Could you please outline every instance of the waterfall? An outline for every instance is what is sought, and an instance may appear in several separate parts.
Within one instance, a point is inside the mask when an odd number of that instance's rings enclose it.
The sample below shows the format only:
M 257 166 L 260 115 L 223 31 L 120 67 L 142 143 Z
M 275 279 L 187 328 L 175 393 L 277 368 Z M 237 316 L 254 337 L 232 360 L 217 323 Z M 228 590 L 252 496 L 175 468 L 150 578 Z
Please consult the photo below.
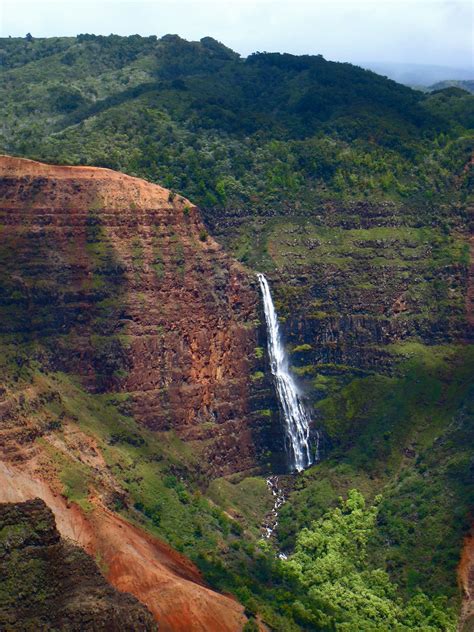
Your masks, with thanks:
M 270 361 L 270 365 L 285 425 L 286 445 L 291 470 L 301 471 L 312 464 L 309 437 L 309 424 L 310 420 L 308 412 L 303 402 L 296 384 L 289 371 L 287 355 L 284 348 L 281 336 L 276 312 L 267 280 L 263 274 L 258 273 L 258 277 L 262 294 L 266 324 L 267 326 L 268 350 Z

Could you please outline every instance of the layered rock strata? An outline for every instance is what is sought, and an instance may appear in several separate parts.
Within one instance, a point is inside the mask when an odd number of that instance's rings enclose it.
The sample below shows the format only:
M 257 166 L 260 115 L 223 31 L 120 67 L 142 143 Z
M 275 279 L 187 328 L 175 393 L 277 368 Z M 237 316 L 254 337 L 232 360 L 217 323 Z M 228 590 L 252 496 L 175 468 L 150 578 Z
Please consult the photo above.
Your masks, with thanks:
M 284 333 L 291 346 L 301 349 L 291 362 L 297 366 L 338 365 L 368 371 L 389 371 L 393 360 L 387 347 L 411 339 L 430 345 L 469 342 L 472 337 L 472 285 L 470 281 L 468 227 L 472 207 L 455 205 L 435 207 L 427 203 L 357 202 L 323 201 L 319 207 L 304 209 L 295 207 L 253 216 L 243 209 L 204 210 L 205 221 L 212 233 L 230 252 L 235 251 L 255 267 L 265 266 L 271 281 L 279 314 L 286 318 Z
M 213 475 L 252 469 L 259 461 L 259 454 L 278 432 L 276 417 L 267 411 L 275 405 L 269 384 L 261 375 L 262 359 L 258 357 L 258 293 L 252 277 L 208 236 L 196 207 L 186 199 L 156 185 L 106 169 L 54 166 L 4 156 L 0 158 L 0 205 L 1 247 L 0 334 L 30 345 L 45 367 L 77 374 L 88 389 L 97 392 L 127 392 L 125 408 L 138 422 L 155 431 L 176 431 L 182 439 L 195 442 L 207 470 Z

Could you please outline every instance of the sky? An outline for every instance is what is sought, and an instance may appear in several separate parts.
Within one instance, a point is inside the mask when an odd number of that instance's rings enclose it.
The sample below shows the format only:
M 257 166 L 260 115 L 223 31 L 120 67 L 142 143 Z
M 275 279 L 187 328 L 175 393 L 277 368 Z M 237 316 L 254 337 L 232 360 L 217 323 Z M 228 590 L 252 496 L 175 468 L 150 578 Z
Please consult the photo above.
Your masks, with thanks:
M 1 37 L 24 36 L 28 31 L 38 38 L 83 33 L 128 35 L 135 34 L 161 36 L 168 33 L 175 33 L 186 39 L 197 40 L 205 36 L 212 36 L 245 56 L 256 51 L 277 51 L 298 54 L 322 54 L 326 59 L 359 63 L 370 61 L 425 64 L 464 68 L 473 67 L 473 2 L 468 0 L 128 0 L 0 0 L 0 33 Z

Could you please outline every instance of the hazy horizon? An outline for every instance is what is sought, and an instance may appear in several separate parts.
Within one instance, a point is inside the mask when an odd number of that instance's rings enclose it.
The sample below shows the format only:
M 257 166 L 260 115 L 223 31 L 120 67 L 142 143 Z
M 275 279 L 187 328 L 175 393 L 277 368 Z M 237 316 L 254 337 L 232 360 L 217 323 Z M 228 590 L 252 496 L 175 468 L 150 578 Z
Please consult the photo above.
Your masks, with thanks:
M 245 56 L 256 51 L 286 52 L 296 54 L 322 54 L 325 58 L 336 61 L 346 61 L 360 65 L 381 64 L 408 64 L 452 68 L 469 72 L 473 67 L 472 21 L 473 11 L 471 3 L 465 0 L 405 0 L 401 2 L 365 0 L 348 0 L 335 2 L 295 0 L 290 7 L 280 0 L 201 0 L 164 0 L 154 1 L 140 0 L 92 2 L 88 0 L 36 0 L 4 0 L 0 6 L 0 33 L 2 37 L 23 37 L 30 31 L 34 37 L 73 36 L 82 33 L 129 35 L 133 34 L 162 36 L 168 33 L 175 33 L 188 40 L 197 40 L 205 36 L 211 36 Z

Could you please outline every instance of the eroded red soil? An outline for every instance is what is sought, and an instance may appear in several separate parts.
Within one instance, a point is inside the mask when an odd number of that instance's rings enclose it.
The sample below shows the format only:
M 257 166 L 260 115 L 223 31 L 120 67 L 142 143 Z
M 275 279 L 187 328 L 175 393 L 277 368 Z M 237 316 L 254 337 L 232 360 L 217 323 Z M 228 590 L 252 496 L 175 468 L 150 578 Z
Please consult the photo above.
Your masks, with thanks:
M 16 502 L 38 497 L 42 499 L 53 509 L 60 534 L 78 543 L 96 559 L 109 581 L 119 590 L 133 594 L 151 610 L 163 632 L 238 632 L 246 621 L 242 606 L 229 597 L 217 593 L 206 587 L 198 569 L 186 558 L 159 540 L 147 534 L 96 502 L 92 511 L 86 513 L 73 503 L 68 505 L 62 496 L 54 492 L 46 482 L 36 477 L 29 466 L 23 464 L 22 469 L 0 462 L 0 502 Z

